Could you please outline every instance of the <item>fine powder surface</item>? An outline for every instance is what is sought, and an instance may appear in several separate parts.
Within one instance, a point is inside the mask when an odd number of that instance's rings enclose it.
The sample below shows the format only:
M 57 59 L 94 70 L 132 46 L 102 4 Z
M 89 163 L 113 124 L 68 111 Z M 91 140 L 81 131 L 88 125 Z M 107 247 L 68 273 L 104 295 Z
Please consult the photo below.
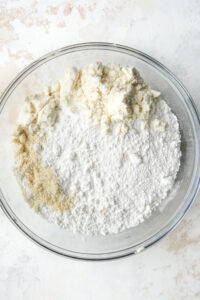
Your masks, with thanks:
M 37 212 L 49 221 L 64 228 L 87 235 L 103 235 L 117 233 L 137 225 L 149 217 L 173 187 L 180 164 L 180 135 L 178 121 L 165 101 L 160 99 L 161 93 L 152 89 L 147 85 L 134 67 L 109 64 L 105 65 L 98 62 L 87 65 L 80 69 L 73 67 L 67 69 L 63 78 L 53 83 L 38 94 L 30 95 L 26 97 L 13 134 L 14 158 L 14 171 L 26 200 Z
M 56 124 L 52 127 L 48 127 L 46 131 L 46 142 L 42 144 L 41 158 L 43 167 L 51 167 L 59 180 L 60 186 L 67 195 L 75 194 L 74 205 L 72 209 L 61 212 L 52 210 L 48 205 L 40 208 L 39 213 L 51 222 L 73 231 L 89 235 L 117 233 L 126 229 L 137 225 L 145 220 L 161 202 L 172 188 L 180 165 L 180 137 L 178 121 L 165 101 L 161 100 L 151 120 L 154 124 L 154 128 L 146 125 L 146 121 L 139 119 L 129 120 L 129 131 L 121 134 L 102 135 L 98 126 L 94 124 L 86 124 L 80 114 L 72 112 L 65 103 L 62 103 Z M 154 130 L 161 119 L 168 126 L 163 130 Z

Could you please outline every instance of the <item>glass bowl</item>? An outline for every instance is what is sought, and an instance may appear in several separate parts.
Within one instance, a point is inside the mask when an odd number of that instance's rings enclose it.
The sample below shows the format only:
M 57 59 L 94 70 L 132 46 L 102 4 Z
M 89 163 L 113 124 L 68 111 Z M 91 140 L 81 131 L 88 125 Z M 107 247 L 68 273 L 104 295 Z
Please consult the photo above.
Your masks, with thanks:
M 99 260 L 112 259 L 138 253 L 158 241 L 173 229 L 182 218 L 192 203 L 198 190 L 200 165 L 199 158 L 200 132 L 199 116 L 190 95 L 176 77 L 165 67 L 156 60 L 137 50 L 119 45 L 107 43 L 85 43 L 65 47 L 52 52 L 40 58 L 24 69 L 9 85 L 1 97 L 0 113 L 0 203 L 2 208 L 11 221 L 27 236 L 39 245 L 53 252 L 67 257 L 91 260 Z M 79 67 L 95 61 L 135 66 L 140 72 L 145 81 L 154 89 L 162 92 L 162 96 L 170 106 L 178 118 L 182 139 L 182 152 L 181 167 L 174 188 L 153 215 L 143 223 L 135 227 L 120 233 L 106 236 L 89 237 L 73 233 L 48 222 L 34 212 L 23 199 L 21 191 L 12 172 L 13 157 L 11 141 L 11 134 L 18 115 L 26 95 L 38 92 L 41 88 L 62 77 L 66 68 L 74 65 Z

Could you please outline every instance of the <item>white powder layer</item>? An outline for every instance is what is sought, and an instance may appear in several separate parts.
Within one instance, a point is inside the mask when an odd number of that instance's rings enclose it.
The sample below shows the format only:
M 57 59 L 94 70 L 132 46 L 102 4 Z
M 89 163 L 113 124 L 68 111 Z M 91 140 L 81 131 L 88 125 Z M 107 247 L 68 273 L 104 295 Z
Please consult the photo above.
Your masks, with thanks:
M 98 126 L 85 123 L 80 114 L 71 112 L 67 105 L 63 103 L 58 114 L 58 119 L 54 127 L 47 128 L 46 137 L 47 142 L 43 144 L 43 150 L 40 155 L 44 166 L 50 166 L 54 170 L 62 188 L 67 195 L 75 195 L 74 208 L 63 213 L 51 210 L 48 206 L 40 208 L 40 214 L 50 221 L 68 229 L 85 234 L 90 235 L 117 233 L 126 229 L 137 225 L 145 220 L 167 195 L 174 183 L 180 164 L 180 137 L 178 121 L 167 104 L 162 100 L 158 103 L 156 111 L 151 118 L 153 126 L 147 126 L 146 121 L 140 119 L 130 120 L 129 125 L 130 130 L 126 133 L 102 135 Z M 160 122 L 168 125 L 160 131 Z

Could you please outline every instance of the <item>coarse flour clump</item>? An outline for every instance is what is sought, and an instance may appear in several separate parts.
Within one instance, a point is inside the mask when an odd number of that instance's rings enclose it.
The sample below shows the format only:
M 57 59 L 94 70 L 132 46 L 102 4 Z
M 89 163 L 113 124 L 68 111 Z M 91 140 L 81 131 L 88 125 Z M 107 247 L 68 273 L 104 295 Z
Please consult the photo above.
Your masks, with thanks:
M 41 94 L 28 97 L 19 119 L 19 123 L 14 134 L 15 172 L 27 201 L 33 207 L 44 217 L 50 221 L 75 232 L 91 235 L 116 233 L 137 225 L 145 220 L 161 202 L 172 188 L 180 165 L 180 137 L 178 120 L 164 100 L 160 100 L 160 93 L 152 90 L 143 80 L 136 69 L 97 63 L 85 67 L 78 71 L 75 67 L 67 70 L 64 78 L 46 89 Z

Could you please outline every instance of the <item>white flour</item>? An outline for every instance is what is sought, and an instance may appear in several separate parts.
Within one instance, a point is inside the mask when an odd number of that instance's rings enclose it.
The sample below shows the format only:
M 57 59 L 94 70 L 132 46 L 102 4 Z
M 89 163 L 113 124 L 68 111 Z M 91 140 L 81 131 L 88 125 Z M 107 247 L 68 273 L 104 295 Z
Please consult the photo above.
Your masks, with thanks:
M 65 103 L 61 104 L 65 107 L 58 114 L 58 120 L 53 128 L 47 128 L 47 142 L 43 144 L 41 155 L 44 166 L 51 166 L 55 172 L 65 193 L 76 195 L 75 208 L 62 213 L 53 211 L 48 207 L 41 208 L 40 213 L 51 222 L 56 223 L 65 228 L 91 235 L 115 233 L 134 226 L 145 220 L 167 195 L 168 191 L 172 188 L 180 163 L 180 135 L 177 119 L 165 102 L 161 100 L 153 117 L 152 122 L 154 129 L 150 126 L 145 130 L 145 121 L 138 119 L 128 121 L 130 130 L 126 133 L 114 134 L 102 136 L 99 126 L 84 123 L 80 114 L 71 112 Z M 162 127 L 162 123 L 168 124 L 167 128 Z
M 159 100 L 160 93 L 151 89 L 144 81 L 135 68 L 97 62 L 79 69 L 72 67 L 66 70 L 64 78 L 45 88 L 41 93 L 26 97 L 14 134 L 13 142 L 15 157 L 15 172 L 21 183 L 21 187 L 28 203 L 47 219 L 73 231 L 91 235 L 115 233 L 134 226 L 144 221 L 161 202 L 173 186 L 180 163 L 180 135 L 177 119 L 165 102 Z

